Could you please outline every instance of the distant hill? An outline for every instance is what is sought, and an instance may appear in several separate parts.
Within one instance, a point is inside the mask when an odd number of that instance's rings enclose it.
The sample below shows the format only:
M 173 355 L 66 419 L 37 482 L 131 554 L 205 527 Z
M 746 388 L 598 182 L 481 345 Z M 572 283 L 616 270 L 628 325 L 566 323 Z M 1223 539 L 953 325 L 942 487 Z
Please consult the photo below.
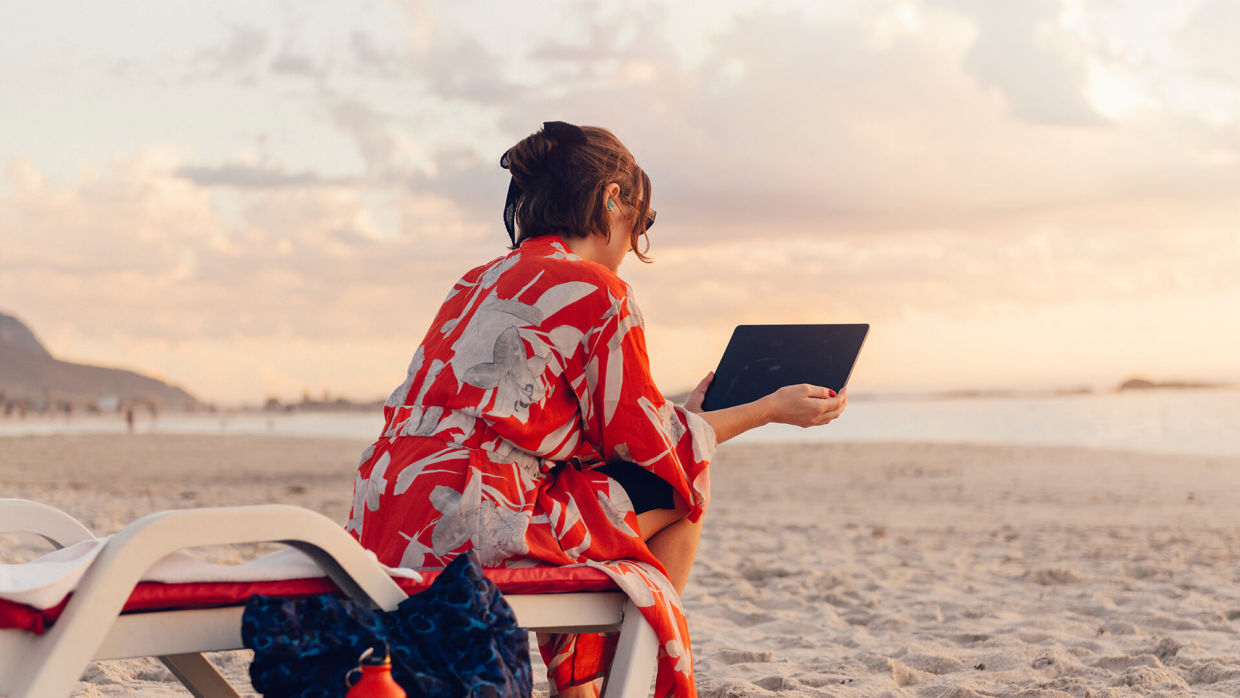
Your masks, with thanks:
M 1141 377 L 1132 377 L 1122 382 L 1116 389 L 1119 392 L 1142 390 L 1177 389 L 1212 389 L 1229 387 L 1227 383 L 1215 382 L 1193 381 L 1155 381 Z
M 0 313 L 0 347 L 10 347 L 27 352 L 34 355 L 50 359 L 52 356 L 29 329 L 21 322 L 17 318 Z
M 128 370 L 73 363 L 56 359 L 42 344 L 31 330 L 15 317 L 0 313 L 0 393 L 6 400 L 23 399 L 36 402 L 46 400 L 80 403 L 93 403 L 105 396 L 113 396 L 123 403 L 144 402 L 166 409 L 188 409 L 200 406 L 199 400 L 184 390 L 151 377 Z

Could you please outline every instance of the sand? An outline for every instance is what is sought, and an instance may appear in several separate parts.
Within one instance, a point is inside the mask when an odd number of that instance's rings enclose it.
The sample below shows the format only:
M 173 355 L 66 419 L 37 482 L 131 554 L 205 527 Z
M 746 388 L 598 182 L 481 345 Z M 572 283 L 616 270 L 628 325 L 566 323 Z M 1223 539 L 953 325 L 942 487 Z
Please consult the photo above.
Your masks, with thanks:
M 1150 455 L 1068 449 L 909 444 L 853 444 L 766 446 L 725 444 L 713 466 L 713 497 L 695 570 L 684 598 L 692 630 L 699 689 L 703 696 L 1182 696 L 1237 696 L 1240 688 L 1240 459 Z M 141 436 L 0 438 L 0 495 L 34 498 L 60 507 L 107 533 L 144 514 L 161 509 L 278 501 L 303 505 L 343 522 L 351 493 L 352 468 L 364 442 L 247 437 Z M 84 675 L 76 696 L 187 695 L 157 661 L 94 663 Z M 231 680 L 247 689 L 245 652 L 212 655 Z M 6 560 L 29 555 L 38 547 L 34 540 L 3 538 Z M 216 550 L 210 555 L 227 558 L 243 553 Z

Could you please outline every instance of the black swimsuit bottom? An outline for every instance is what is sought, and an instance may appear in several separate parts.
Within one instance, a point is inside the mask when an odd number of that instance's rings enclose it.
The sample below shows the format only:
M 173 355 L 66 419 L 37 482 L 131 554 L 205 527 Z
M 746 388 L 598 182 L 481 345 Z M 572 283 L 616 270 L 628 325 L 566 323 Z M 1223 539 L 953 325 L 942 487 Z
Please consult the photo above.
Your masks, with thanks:
M 648 470 L 630 462 L 619 461 L 602 466 L 596 469 L 617 481 L 625 490 L 633 504 L 635 513 L 639 514 L 656 509 L 675 509 L 674 492 L 670 484 Z

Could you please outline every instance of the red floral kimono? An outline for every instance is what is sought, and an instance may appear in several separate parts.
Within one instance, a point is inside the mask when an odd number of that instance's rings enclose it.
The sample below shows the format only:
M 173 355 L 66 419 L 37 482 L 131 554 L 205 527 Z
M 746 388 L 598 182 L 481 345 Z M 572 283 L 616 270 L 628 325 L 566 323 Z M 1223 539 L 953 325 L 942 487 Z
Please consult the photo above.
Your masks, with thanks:
M 622 486 L 593 468 L 617 458 L 636 463 L 668 482 L 692 508 L 689 518 L 698 520 L 708 500 L 708 462 L 717 446 L 713 430 L 703 419 L 664 400 L 650 376 L 642 319 L 626 283 L 605 267 L 576 257 L 558 237 L 529 239 L 516 251 L 467 273 L 452 289 L 412 360 L 406 379 L 386 402 L 384 435 L 364 452 L 357 474 L 348 530 L 386 565 L 441 568 L 459 553 L 474 548 L 485 566 L 590 565 L 606 571 L 635 601 L 661 640 L 656 695 L 695 696 L 688 630 L 680 599 L 639 534 L 631 501 Z M 552 681 L 561 688 L 591 680 L 604 672 L 612 647 L 598 636 L 562 635 L 540 646 Z

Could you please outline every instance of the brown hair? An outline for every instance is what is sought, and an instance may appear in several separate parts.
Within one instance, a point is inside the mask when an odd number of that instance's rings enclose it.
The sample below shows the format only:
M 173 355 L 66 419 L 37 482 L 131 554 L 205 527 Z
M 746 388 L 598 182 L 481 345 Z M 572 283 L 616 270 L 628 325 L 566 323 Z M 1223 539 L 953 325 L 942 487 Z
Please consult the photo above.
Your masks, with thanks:
M 638 239 L 645 233 L 650 207 L 651 186 L 649 177 L 637 164 L 629 150 L 609 130 L 588 126 L 579 127 L 561 122 L 547 122 L 542 129 L 521 140 L 504 154 L 500 164 L 511 171 L 512 185 L 506 218 L 515 219 L 514 250 L 523 240 L 548 235 L 567 237 L 584 237 L 596 233 L 610 236 L 610 219 L 604 203 L 603 191 L 613 182 L 620 186 L 620 199 L 636 209 L 630 239 L 634 254 L 645 263 L 651 260 L 638 250 Z

